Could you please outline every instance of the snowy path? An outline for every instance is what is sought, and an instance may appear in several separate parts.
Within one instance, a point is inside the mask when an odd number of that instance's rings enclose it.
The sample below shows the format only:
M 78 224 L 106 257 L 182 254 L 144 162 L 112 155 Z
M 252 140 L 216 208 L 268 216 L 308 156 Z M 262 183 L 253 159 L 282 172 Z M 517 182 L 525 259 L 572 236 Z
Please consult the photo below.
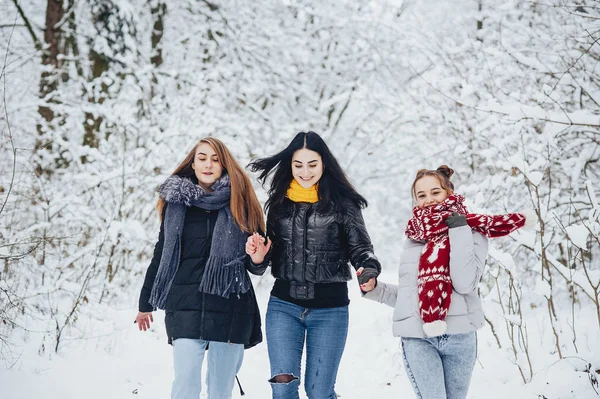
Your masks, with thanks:
M 74 341 L 66 346 L 59 356 L 39 356 L 36 350 L 24 345 L 22 355 L 12 369 L 0 371 L 0 399 L 31 399 L 35 398 L 62 399 L 76 398 L 97 399 L 156 399 L 169 397 L 172 370 L 171 347 L 166 344 L 162 312 L 157 312 L 153 329 L 148 333 L 140 333 L 132 322 L 136 309 L 115 311 L 110 316 L 117 332 L 101 338 Z M 361 298 L 354 281 L 350 283 L 350 331 L 346 348 L 340 368 L 336 391 L 341 398 L 414 398 L 403 368 L 397 340 L 391 336 L 390 322 L 392 309 Z M 536 385 L 523 386 L 517 371 L 506 359 L 506 354 L 497 348 L 489 330 L 485 327 L 479 334 L 479 354 L 469 398 L 538 398 L 538 394 L 543 393 L 549 398 L 595 398 L 586 380 L 551 387 L 547 382 L 560 375 L 560 366 L 550 368 Z M 245 399 L 270 399 L 269 374 L 266 343 L 262 344 L 248 351 L 239 377 L 246 394 Z M 265 276 L 257 288 L 261 310 L 265 310 L 272 279 Z M 394 272 L 385 270 L 381 279 L 394 282 Z M 580 394 L 576 396 L 569 392 L 578 385 Z M 236 386 L 233 398 L 242 398 Z M 300 398 L 306 398 L 302 390 Z M 590 392 L 589 396 L 580 393 Z

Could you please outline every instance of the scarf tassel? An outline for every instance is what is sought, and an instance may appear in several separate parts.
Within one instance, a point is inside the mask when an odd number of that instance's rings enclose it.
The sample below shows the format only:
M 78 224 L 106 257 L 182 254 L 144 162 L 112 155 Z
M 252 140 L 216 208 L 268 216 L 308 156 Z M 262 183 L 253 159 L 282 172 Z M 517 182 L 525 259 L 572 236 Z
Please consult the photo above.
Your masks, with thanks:
M 234 259 L 230 259 L 219 257 L 210 257 L 207 262 L 204 274 L 198 290 L 205 293 L 221 296 L 227 298 L 233 294 L 238 295 L 246 293 L 250 288 L 250 282 L 245 269 L 245 256 Z
M 435 320 L 435 321 L 423 324 L 423 329 L 427 337 L 434 337 L 442 335 L 446 332 L 447 327 L 447 323 L 443 320 Z

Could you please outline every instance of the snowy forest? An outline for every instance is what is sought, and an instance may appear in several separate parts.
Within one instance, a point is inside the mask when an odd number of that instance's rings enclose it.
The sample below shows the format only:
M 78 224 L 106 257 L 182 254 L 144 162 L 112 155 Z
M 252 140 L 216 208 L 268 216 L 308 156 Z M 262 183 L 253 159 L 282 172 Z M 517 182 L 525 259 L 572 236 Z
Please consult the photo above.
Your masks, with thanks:
M 282 150 L 298 131 L 315 131 L 324 138 L 360 193 L 370 201 L 364 217 L 386 280 L 394 283 L 405 229 L 413 204 L 409 187 L 418 169 L 451 165 L 456 190 L 467 198 L 469 211 L 494 214 L 534 209 L 537 228 L 491 241 L 486 271 L 479 288 L 487 321 L 479 336 L 479 356 L 469 397 L 600 398 L 600 3 L 594 0 L 320 0 L 202 0 L 0 0 L 0 384 L 7 398 L 57 397 L 165 398 L 171 381 L 170 354 L 162 322 L 157 320 L 149 336 L 133 329 L 137 298 L 158 234 L 157 189 L 200 138 L 211 135 L 224 141 L 241 163 Z M 413 397 L 391 330 L 391 311 L 363 299 L 352 281 L 350 337 L 336 386 L 342 398 Z M 265 343 L 247 352 L 241 378 L 249 398 L 269 397 Z M 253 278 L 263 313 L 273 279 L 269 274 Z M 266 190 L 249 171 L 261 203 L 266 200 Z M 84 390 L 74 386 L 97 373 Z M 358 363 L 367 377 L 355 379 Z M 372 337 L 360 348 L 360 335 Z

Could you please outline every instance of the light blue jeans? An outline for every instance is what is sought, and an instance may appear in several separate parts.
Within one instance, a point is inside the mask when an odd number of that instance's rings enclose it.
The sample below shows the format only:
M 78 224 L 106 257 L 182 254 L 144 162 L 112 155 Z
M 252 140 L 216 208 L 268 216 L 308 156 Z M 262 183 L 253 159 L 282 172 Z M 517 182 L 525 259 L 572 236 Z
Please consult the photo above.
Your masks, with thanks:
M 467 394 L 477 355 L 477 339 L 476 332 L 461 334 L 454 334 L 428 338 L 402 338 L 403 359 L 407 373 L 418 399 L 465 399 Z
M 207 375 L 208 395 L 209 399 L 231 399 L 236 375 L 242 365 L 244 349 L 243 344 L 233 344 L 196 339 L 178 338 L 173 341 L 174 371 L 175 376 L 172 386 L 171 399 L 199 399 L 202 385 L 201 367 L 208 344 Z
M 271 296 L 266 315 L 266 333 L 271 371 L 273 377 L 280 375 L 290 375 L 294 377 L 292 381 L 285 383 L 274 382 L 270 379 L 273 399 L 299 399 L 301 360 L 305 339 L 306 343 L 305 391 L 309 399 L 336 399 L 334 388 L 338 369 L 345 345 L 348 329 L 348 306 L 329 308 L 305 308 Z

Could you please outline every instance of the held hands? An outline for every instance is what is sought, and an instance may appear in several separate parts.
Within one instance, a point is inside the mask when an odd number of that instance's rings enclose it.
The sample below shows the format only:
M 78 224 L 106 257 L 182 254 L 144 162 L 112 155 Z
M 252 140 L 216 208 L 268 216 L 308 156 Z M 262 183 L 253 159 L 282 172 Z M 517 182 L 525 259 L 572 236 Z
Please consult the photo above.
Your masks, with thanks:
M 375 288 L 376 284 L 377 272 L 372 269 L 365 269 L 364 267 L 360 267 L 356 272 L 359 285 L 361 290 L 366 293 L 371 291 Z
M 150 323 L 154 321 L 153 320 L 152 312 L 138 312 L 138 314 L 134 322 L 135 324 L 136 322 L 140 331 L 146 331 L 151 328 L 150 327 Z
M 245 247 L 246 253 L 251 257 L 253 264 L 262 264 L 266 255 L 269 251 L 272 243 L 269 237 L 267 241 L 266 245 L 263 237 L 257 233 L 255 233 L 248 237 L 247 242 Z

